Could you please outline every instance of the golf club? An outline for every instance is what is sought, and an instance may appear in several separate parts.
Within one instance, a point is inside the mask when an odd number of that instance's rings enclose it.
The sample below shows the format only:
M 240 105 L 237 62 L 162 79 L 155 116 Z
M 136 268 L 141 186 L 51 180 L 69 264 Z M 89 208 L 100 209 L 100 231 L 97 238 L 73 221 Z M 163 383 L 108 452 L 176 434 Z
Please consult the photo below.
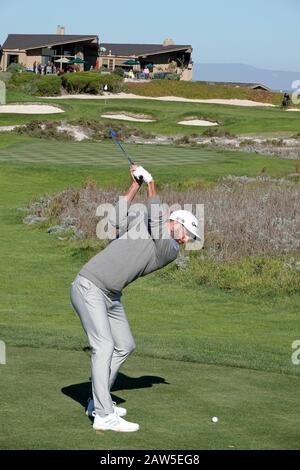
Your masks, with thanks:
M 112 129 L 110 129 L 108 130 L 109 134 L 114 141 L 117 146 L 118 147 L 119 147 L 122 153 L 128 161 L 130 166 L 134 165 L 134 163 L 132 159 L 118 138 L 118 136 L 117 132 Z M 144 179 L 141 177 L 137 180 L 141 182 Z
M 117 132 L 112 129 L 109 129 L 108 131 L 111 137 L 114 141 L 116 145 L 120 148 L 123 154 L 127 159 L 130 165 L 134 165 L 134 163 L 133 161 L 121 143 L 118 138 Z

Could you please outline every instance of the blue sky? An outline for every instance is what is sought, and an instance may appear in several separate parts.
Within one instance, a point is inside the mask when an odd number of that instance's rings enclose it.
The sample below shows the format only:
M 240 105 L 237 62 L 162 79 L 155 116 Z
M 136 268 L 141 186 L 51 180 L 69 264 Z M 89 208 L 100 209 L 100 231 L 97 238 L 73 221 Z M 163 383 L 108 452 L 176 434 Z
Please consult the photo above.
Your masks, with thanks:
M 244 63 L 262 68 L 300 72 L 299 33 L 300 0 L 187 0 L 115 0 L 111 1 L 91 0 L 84 2 L 69 0 L 52 0 L 46 3 L 39 0 L 1 0 L 0 33 L 0 43 L 2 45 L 8 33 L 47 34 L 55 33 L 57 24 L 65 25 L 66 34 L 98 34 L 102 42 L 162 43 L 165 38 L 173 38 L 177 44 L 191 44 L 194 50 L 193 61 L 199 63 Z

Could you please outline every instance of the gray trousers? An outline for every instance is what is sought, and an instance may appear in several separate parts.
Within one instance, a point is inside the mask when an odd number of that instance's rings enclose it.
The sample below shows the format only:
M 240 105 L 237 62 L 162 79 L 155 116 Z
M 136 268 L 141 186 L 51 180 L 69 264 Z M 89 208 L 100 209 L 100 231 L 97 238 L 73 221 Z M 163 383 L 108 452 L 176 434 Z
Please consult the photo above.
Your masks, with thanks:
M 73 307 L 79 316 L 84 330 L 87 335 L 91 349 L 92 388 L 95 410 L 100 416 L 104 416 L 113 412 L 113 407 L 110 390 L 116 378 L 119 369 L 126 359 L 135 349 L 135 344 L 126 316 L 124 309 L 119 297 L 116 296 L 111 299 L 100 289 L 93 282 L 78 274 L 71 286 L 70 295 L 71 302 Z

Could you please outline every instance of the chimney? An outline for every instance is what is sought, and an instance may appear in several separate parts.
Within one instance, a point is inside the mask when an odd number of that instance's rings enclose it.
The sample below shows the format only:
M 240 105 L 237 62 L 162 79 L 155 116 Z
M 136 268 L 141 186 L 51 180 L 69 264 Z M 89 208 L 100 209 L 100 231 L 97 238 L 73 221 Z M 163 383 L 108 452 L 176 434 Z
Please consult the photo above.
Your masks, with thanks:
M 57 34 L 60 35 L 64 35 L 65 33 L 65 28 L 64 26 L 58 25 L 57 28 Z
M 175 45 L 175 43 L 173 39 L 169 38 L 165 39 L 163 42 L 163 46 L 166 46 Z

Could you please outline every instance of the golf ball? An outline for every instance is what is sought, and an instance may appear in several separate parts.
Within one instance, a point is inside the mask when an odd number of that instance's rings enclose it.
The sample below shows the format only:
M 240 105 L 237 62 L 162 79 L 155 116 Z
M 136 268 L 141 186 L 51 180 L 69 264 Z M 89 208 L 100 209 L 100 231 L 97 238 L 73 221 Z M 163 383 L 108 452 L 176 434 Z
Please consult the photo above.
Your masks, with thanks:
M 214 416 L 213 418 L 212 416 L 212 421 L 213 423 L 217 423 L 218 421 L 218 417 Z

